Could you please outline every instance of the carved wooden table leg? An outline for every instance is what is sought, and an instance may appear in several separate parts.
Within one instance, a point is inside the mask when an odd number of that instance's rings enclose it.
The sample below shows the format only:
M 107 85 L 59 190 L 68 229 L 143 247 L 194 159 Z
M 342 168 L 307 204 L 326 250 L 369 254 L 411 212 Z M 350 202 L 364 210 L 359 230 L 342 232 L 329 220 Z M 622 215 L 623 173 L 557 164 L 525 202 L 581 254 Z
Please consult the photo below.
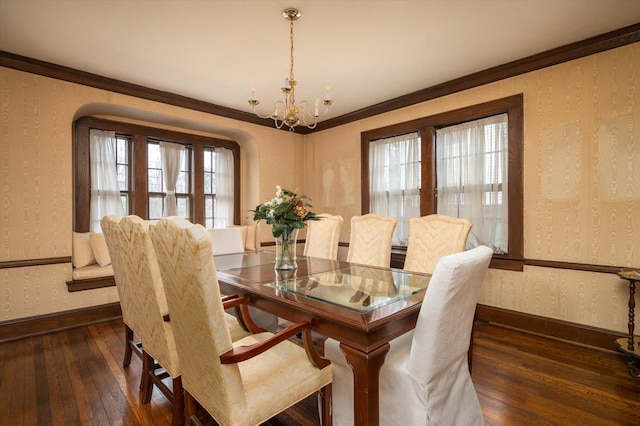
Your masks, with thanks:
M 379 372 L 390 346 L 387 342 L 386 344 L 368 353 L 362 352 L 340 343 L 340 346 L 347 359 L 347 360 L 353 371 L 354 377 L 354 425 L 373 426 L 379 425 Z

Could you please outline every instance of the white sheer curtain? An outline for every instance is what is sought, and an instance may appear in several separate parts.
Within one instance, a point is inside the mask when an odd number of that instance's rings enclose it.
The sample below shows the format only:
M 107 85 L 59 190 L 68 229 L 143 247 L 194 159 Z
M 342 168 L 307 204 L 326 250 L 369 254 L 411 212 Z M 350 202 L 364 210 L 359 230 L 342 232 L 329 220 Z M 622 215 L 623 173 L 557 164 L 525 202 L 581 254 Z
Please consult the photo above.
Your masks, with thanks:
M 420 137 L 418 132 L 372 141 L 369 148 L 370 162 L 370 212 L 395 217 L 398 221 L 392 240 L 393 245 L 407 245 L 408 239 L 408 218 L 420 216 Z
M 115 132 L 111 131 L 102 131 L 91 128 L 90 133 L 91 181 L 90 200 L 90 231 L 95 232 L 102 232 L 100 224 L 100 220 L 106 215 L 114 215 L 121 218 L 124 215 L 118 182 L 116 158 L 116 141 Z
M 167 196 L 164 204 L 163 217 L 173 216 L 177 215 L 177 203 L 175 195 L 175 190 L 180 171 L 180 167 L 183 160 L 184 150 L 184 145 L 165 142 L 159 142 L 162 165 L 162 174 Z
M 468 248 L 483 244 L 492 247 L 496 253 L 508 253 L 508 183 L 507 174 L 508 152 L 507 114 L 499 115 L 437 130 L 436 135 L 436 161 L 438 198 L 437 209 L 438 213 L 469 219 L 473 226 L 467 242 Z
M 224 228 L 233 224 L 234 208 L 234 166 L 233 151 L 222 148 L 216 148 L 215 162 L 216 184 L 215 192 L 216 196 L 214 206 L 214 228 Z

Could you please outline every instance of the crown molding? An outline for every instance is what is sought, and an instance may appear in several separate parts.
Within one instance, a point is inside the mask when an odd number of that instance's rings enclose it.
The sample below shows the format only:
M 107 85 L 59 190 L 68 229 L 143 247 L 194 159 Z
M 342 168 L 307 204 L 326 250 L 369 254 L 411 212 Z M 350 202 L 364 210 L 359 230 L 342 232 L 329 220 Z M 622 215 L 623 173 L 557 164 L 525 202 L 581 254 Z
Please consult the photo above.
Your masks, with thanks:
M 295 130 L 300 134 L 308 134 L 347 124 L 356 121 L 483 85 L 623 46 L 640 42 L 640 23 L 636 24 L 494 67 L 405 95 L 318 123 L 314 130 L 302 127 Z M 23 56 L 0 50 L 0 66 L 127 95 L 194 110 L 254 124 L 273 127 L 272 120 L 260 118 L 253 114 L 175 94 L 146 87 Z

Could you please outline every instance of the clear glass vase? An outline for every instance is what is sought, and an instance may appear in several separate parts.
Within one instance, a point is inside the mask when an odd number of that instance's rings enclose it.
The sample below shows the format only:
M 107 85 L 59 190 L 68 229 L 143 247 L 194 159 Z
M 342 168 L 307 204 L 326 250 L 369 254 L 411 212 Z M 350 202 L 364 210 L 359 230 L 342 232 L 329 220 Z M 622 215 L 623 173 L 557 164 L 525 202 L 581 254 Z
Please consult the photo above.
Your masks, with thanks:
M 275 239 L 276 241 L 276 251 L 275 270 L 297 270 L 296 251 L 296 243 L 298 230 L 296 229 L 289 234 L 285 233 Z

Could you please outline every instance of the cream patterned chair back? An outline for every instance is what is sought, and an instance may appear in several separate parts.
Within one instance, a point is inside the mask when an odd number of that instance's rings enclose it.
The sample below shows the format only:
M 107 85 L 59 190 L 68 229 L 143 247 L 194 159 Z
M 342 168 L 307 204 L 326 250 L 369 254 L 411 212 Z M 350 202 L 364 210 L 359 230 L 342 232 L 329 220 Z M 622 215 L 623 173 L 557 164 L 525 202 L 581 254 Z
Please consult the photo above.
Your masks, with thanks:
M 337 260 L 338 246 L 341 227 L 344 221 L 342 216 L 336 215 L 320 214 L 321 219 L 317 221 L 308 221 L 306 239 L 303 255 L 306 256 Z
M 169 313 L 161 275 L 155 251 L 149 235 L 149 223 L 137 216 L 128 216 L 121 219 L 120 224 L 120 247 L 125 254 L 125 266 L 132 284 L 130 287 L 133 303 L 136 310 L 136 316 L 140 319 L 141 325 L 139 335 L 143 343 L 143 350 L 153 357 L 169 374 L 173 378 L 180 376 L 180 365 L 178 360 L 172 326 L 170 322 L 162 318 Z
M 432 274 L 438 262 L 443 256 L 464 251 L 467 239 L 472 226 L 471 222 L 464 218 L 458 218 L 437 214 L 431 214 L 420 218 L 414 217 L 409 220 L 409 238 L 404 266 L 404 270 Z
M 139 333 L 139 322 L 130 301 L 131 297 L 129 292 L 130 282 L 125 267 L 123 256 L 123 250 L 120 245 L 118 230 L 120 223 L 120 219 L 115 216 L 110 215 L 102 218 L 100 222 L 112 263 L 117 291 L 119 296 L 123 320 L 124 324 L 132 330 L 137 336 Z
M 183 374 L 183 385 L 188 397 L 194 397 L 213 417 L 219 425 L 258 425 L 330 383 L 331 379 L 331 365 L 320 370 L 315 368 L 308 360 L 304 350 L 286 339 L 257 356 L 237 363 L 222 364 L 220 356 L 237 347 L 252 345 L 273 336 L 268 332 L 254 334 L 233 343 L 228 328 L 223 326 L 225 319 L 209 235 L 205 228 L 177 218 L 165 218 L 149 231 L 159 259 Z
M 148 223 L 136 216 L 130 216 L 120 219 L 108 215 L 101 220 L 101 224 L 114 266 L 114 274 L 125 276 L 123 290 L 120 294 L 124 319 L 126 311 L 129 322 L 135 324 L 134 332 L 142 343 L 141 353 L 143 361 L 140 386 L 141 391 L 140 399 L 143 404 L 150 402 L 155 384 L 167 398 L 172 401 L 173 409 L 172 426 L 183 425 L 184 415 L 184 406 L 179 364 L 171 324 L 162 318 L 168 313 L 166 300 L 155 253 L 148 234 Z M 173 382 L 170 389 L 156 372 L 156 361 L 169 374 Z M 131 342 L 127 341 L 127 347 L 132 346 Z
M 369 213 L 361 216 L 355 216 L 351 218 L 351 225 L 349 247 L 347 258 L 348 262 L 381 267 L 390 267 L 391 245 L 392 238 L 397 222 L 396 218 Z

